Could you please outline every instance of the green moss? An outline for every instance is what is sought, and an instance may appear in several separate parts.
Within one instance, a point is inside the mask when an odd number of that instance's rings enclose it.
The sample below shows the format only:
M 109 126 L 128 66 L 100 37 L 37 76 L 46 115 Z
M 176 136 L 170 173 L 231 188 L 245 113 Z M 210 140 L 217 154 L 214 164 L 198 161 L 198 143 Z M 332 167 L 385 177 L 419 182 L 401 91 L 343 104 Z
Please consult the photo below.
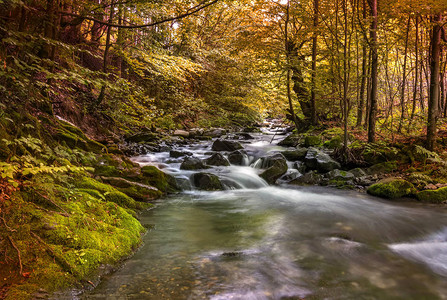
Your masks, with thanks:
M 384 174 L 389 173 L 397 169 L 397 162 L 395 161 L 391 161 L 389 162 L 385 162 L 376 164 L 370 167 L 365 171 L 370 174 Z
M 142 209 L 146 207 L 144 204 L 136 201 L 124 193 L 117 190 L 116 191 L 110 192 L 105 193 L 104 195 L 107 201 L 113 202 L 123 207 L 134 209 Z
M 121 174 L 120 170 L 117 169 L 117 167 L 109 165 L 99 165 L 95 167 L 95 169 L 94 174 L 98 176 L 114 177 L 122 175 Z
M 165 192 L 167 191 L 169 186 L 167 173 L 166 174 L 154 166 L 145 166 L 141 168 L 141 171 L 143 176 L 142 180 L 144 183 L 155 187 L 161 191 Z
M 156 190 L 148 189 L 143 187 L 139 187 L 138 185 L 122 188 L 116 187 L 119 191 L 124 193 L 130 197 L 139 201 L 151 201 L 159 198 L 162 196 L 162 192 L 160 190 Z
M 107 184 L 102 183 L 92 178 L 84 176 L 79 180 L 75 182 L 75 186 L 79 188 L 89 189 L 93 189 L 98 191 L 102 193 L 111 192 L 116 192 L 117 190 L 113 187 Z
M 132 199 L 108 186 L 87 177 L 80 178 L 81 185 L 96 187 L 85 189 L 75 189 L 64 180 L 53 179 L 48 175 L 39 175 L 34 177 L 28 188 L 15 193 L 11 199 L 3 203 L 2 210 L 9 213 L 5 215 L 5 220 L 9 226 L 14 226 L 15 231 L 11 232 L 0 226 L 0 239 L 6 235 L 11 236 L 20 252 L 24 271 L 31 275 L 25 282 L 15 285 L 9 290 L 7 299 L 31 299 L 40 296 L 38 290 L 42 288 L 49 292 L 61 289 L 67 288 L 82 279 L 87 280 L 95 275 L 100 265 L 117 263 L 121 258 L 130 254 L 132 250 L 139 245 L 144 229 L 134 216 L 135 212 L 124 208 L 115 203 L 103 201 L 108 197 L 125 205 L 134 206 L 134 202 L 125 202 Z M 38 194 L 54 202 L 52 207 L 45 209 L 41 207 L 46 204 L 39 201 L 27 202 Z M 10 260 L 17 258 L 15 249 L 11 247 L 5 249 Z M 12 270 L 14 275 L 17 271 L 17 262 L 12 262 Z M 3 266 L 0 272 L 6 271 Z
M 417 192 L 413 185 L 409 182 L 403 179 L 395 178 L 387 178 L 382 180 L 377 183 L 370 186 L 367 190 L 368 193 L 372 195 L 389 199 L 401 198 L 401 197 L 414 195 Z
M 336 136 L 331 139 L 331 140 L 324 142 L 323 146 L 329 149 L 333 149 L 340 148 L 342 145 L 342 137 L 340 136 Z
M 436 190 L 425 190 L 420 192 L 416 195 L 418 200 L 423 202 L 434 203 L 445 203 L 447 200 L 447 187 L 443 187 Z
M 321 138 L 319 136 L 311 135 L 307 135 L 304 140 L 304 146 L 306 147 L 317 146 L 321 144 Z

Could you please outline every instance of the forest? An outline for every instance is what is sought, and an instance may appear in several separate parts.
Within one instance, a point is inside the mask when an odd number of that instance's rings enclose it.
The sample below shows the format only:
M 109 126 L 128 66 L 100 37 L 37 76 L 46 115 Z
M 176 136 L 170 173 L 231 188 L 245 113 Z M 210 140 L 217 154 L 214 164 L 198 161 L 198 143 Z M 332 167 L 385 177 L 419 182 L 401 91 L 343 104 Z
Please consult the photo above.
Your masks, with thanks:
M 214 142 L 212 150 L 217 152 L 216 138 L 224 139 L 223 151 L 241 151 L 230 141 L 232 137 L 250 139 L 263 132 L 261 127 L 270 126 L 269 145 L 279 134 L 288 136 L 277 145 L 288 147 L 279 158 L 265 158 L 247 146 L 245 156 L 251 165 L 268 171 L 257 174 L 271 186 L 287 180 L 290 185 L 327 185 L 343 189 L 351 189 L 388 199 L 407 197 L 416 202 L 443 208 L 447 201 L 447 2 L 443 0 L 83 0 L 0 0 L 0 280 L 0 299 L 44 299 L 67 289 L 87 290 L 97 286 L 102 276 L 98 270 L 104 265 L 115 266 L 140 247 L 143 233 L 151 229 L 138 220 L 141 213 L 158 206 L 154 202 L 184 190 L 177 178 L 162 168 L 134 160 L 138 156 L 177 150 L 179 156 L 195 155 L 179 151 L 186 145 Z M 334 162 L 338 167 L 315 166 L 306 162 L 311 151 Z M 209 171 L 205 190 L 225 189 Z M 202 168 L 219 165 L 228 158 L 215 154 L 220 163 L 208 158 Z M 292 177 L 290 161 L 304 160 L 307 170 L 296 167 Z M 159 294 L 147 299 L 170 299 Z

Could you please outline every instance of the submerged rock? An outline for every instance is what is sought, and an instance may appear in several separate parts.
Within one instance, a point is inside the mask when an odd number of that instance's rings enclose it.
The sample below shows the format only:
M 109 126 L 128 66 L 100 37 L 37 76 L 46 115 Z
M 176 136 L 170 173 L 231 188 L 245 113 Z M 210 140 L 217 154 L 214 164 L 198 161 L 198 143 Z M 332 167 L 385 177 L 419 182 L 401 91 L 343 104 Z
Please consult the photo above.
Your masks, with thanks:
M 218 190 L 222 190 L 224 189 L 223 185 L 218 176 L 214 175 L 215 174 L 201 172 L 200 173 L 196 173 L 191 176 L 191 179 L 193 184 L 197 189 L 211 191 Z
M 370 186 L 367 190 L 369 194 L 380 197 L 390 199 L 400 198 L 406 196 L 410 196 L 415 194 L 416 190 L 413 185 L 409 182 L 403 179 L 397 178 L 386 178 Z
M 240 143 L 233 141 L 226 140 L 222 140 L 218 139 L 213 143 L 212 148 L 213 151 L 233 151 L 243 149 L 242 145 Z
M 218 153 L 214 153 L 212 156 L 204 160 L 207 165 L 218 166 L 229 166 L 230 164 L 230 163 L 227 158 L 225 158 L 222 154 Z
M 207 167 L 204 163 L 203 161 L 198 158 L 194 157 L 186 157 L 182 163 L 180 167 L 180 169 L 185 170 L 193 170 L 206 169 Z
M 287 163 L 285 157 L 281 154 L 277 154 L 262 158 L 261 168 L 268 168 L 258 176 L 262 177 L 268 184 L 275 184 L 276 180 L 286 173 L 288 169 Z
M 341 168 L 341 165 L 327 154 L 315 148 L 311 147 L 310 147 L 307 152 L 306 156 L 304 160 L 305 163 L 308 168 L 322 172 L 327 172 L 332 171 L 332 170 Z

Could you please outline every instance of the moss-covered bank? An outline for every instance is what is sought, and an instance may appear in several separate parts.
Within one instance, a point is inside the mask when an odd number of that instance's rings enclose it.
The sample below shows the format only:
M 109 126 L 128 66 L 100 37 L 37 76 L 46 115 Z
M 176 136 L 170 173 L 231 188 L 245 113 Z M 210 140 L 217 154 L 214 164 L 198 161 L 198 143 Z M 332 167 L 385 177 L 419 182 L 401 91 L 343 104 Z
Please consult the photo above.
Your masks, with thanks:
M 71 287 L 89 285 L 88 281 L 96 276 L 101 265 L 115 264 L 130 254 L 141 243 L 141 235 L 145 230 L 138 220 L 138 212 L 151 207 L 150 201 L 158 198 L 169 190 L 175 190 L 175 183 L 159 169 L 147 168 L 143 170 L 124 156 L 108 153 L 108 147 L 89 138 L 78 128 L 44 113 L 35 117 L 30 114 L 16 114 L 13 109 L 0 116 L 0 256 L 0 276 L 2 283 L 0 298 L 13 299 L 30 299 L 47 296 L 54 292 Z

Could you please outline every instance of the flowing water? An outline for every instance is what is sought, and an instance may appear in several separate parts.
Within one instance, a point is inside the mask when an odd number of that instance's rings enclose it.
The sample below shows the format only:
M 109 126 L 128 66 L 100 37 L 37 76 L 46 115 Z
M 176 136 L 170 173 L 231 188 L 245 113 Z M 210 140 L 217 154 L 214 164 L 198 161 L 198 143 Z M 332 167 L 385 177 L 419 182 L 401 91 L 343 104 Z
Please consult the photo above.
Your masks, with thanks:
M 408 202 L 398 203 L 385 201 L 356 192 L 317 187 L 269 186 L 257 176 L 258 170 L 247 165 L 266 153 L 280 150 L 275 141 L 271 144 L 272 132 L 256 135 L 256 140 L 244 145 L 249 155 L 245 166 L 216 167 L 208 171 L 218 174 L 228 188 L 224 191 L 212 192 L 199 191 L 192 189 L 160 200 L 156 209 L 143 213 L 141 222 L 150 229 L 144 237 L 144 245 L 114 273 L 106 276 L 94 290 L 82 295 L 81 299 L 320 299 L 447 299 L 447 209 L 437 206 L 430 207 Z M 180 159 L 169 158 L 169 153 L 158 153 L 134 158 L 142 164 L 154 164 L 185 182 L 194 171 L 179 171 Z M 210 155 L 210 143 L 203 142 L 180 149 L 193 152 L 196 157 L 204 158 Z

